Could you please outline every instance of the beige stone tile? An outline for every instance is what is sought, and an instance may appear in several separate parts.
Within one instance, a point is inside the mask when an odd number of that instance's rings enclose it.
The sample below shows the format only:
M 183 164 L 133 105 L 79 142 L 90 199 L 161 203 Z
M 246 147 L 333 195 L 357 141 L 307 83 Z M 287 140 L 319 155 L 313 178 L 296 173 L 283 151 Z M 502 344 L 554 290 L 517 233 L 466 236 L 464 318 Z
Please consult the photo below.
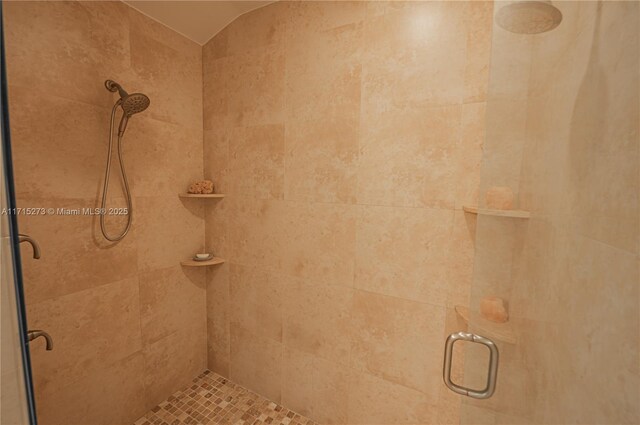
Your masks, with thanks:
M 527 102 L 523 100 L 514 100 L 509 98 L 489 101 L 486 106 L 485 124 L 486 134 L 483 144 L 482 171 L 482 178 L 480 183 L 479 200 L 480 205 L 484 205 L 487 190 L 495 186 L 511 188 L 515 196 L 515 207 L 519 207 L 519 195 L 523 162 L 523 149 L 525 145 L 530 121 L 527 111 Z
M 204 131 L 204 145 L 203 149 L 204 155 L 204 178 L 211 180 L 214 184 L 214 192 L 228 194 L 231 186 L 229 171 L 230 157 L 230 132 L 224 127 Z M 214 208 L 218 203 L 205 205 Z
M 98 216 L 84 215 L 21 215 L 18 219 L 21 232 L 28 234 L 38 241 L 41 251 L 41 259 L 33 260 L 31 247 L 25 244 L 21 245 L 24 285 L 26 300 L 30 304 L 132 277 L 136 274 L 136 230 L 134 226 L 128 237 L 118 244 L 107 244 L 99 230 Z M 78 208 L 97 208 L 96 199 L 18 198 L 17 205 L 22 208 L 32 207 L 74 210 Z
M 282 341 L 282 300 L 284 295 L 282 286 L 283 282 L 276 276 L 271 274 L 260 268 L 230 264 L 229 269 L 230 299 L 230 319 L 232 326 L 236 325 L 255 334 L 278 341 Z
M 455 104 L 463 100 L 464 86 L 466 32 L 464 24 L 465 2 L 407 2 L 407 4 L 391 13 L 370 17 L 365 22 L 365 53 L 363 63 L 363 111 L 367 111 L 371 108 L 413 108 L 431 105 Z
M 224 202 L 227 209 L 228 225 L 229 257 L 234 263 L 266 268 L 281 269 L 282 265 L 282 259 L 281 255 L 284 238 L 283 234 L 286 221 L 285 216 L 287 210 L 286 205 L 283 201 L 259 200 L 238 196 L 224 198 Z
M 356 207 L 344 205 L 314 203 L 310 204 L 287 202 L 286 225 L 284 229 L 285 241 L 282 252 L 282 269 L 285 274 L 328 285 L 353 286 L 353 280 L 355 264 L 355 257 Z
M 456 198 L 455 205 L 457 209 L 461 209 L 464 205 L 478 205 L 481 176 L 481 167 L 483 162 L 485 131 L 485 119 L 486 103 L 470 103 L 463 105 L 462 109 L 461 126 L 461 136 L 457 146 L 456 159 L 458 169 L 456 177 Z
M 286 2 L 277 2 L 242 15 L 236 19 L 225 28 L 227 43 L 227 52 L 230 54 L 253 53 L 257 51 L 268 49 L 271 46 L 281 44 L 284 39 L 286 28 L 285 24 L 288 15 Z
M 358 121 L 352 121 L 339 119 L 331 123 L 324 120 L 296 122 L 288 122 L 285 140 L 286 147 L 285 168 L 285 199 L 298 201 L 321 202 L 355 203 L 357 186 L 358 140 Z
M 261 125 L 263 126 L 237 127 L 231 130 L 231 138 L 229 144 L 229 193 L 262 199 L 284 199 L 285 129 L 283 125 Z
M 488 100 L 502 99 L 507 100 L 523 100 L 527 98 L 533 47 L 534 39 L 528 34 L 517 34 L 506 31 L 497 25 L 494 20 L 491 42 L 491 60 L 489 74 L 490 75 L 487 96 Z M 501 8 L 497 6 L 493 9 L 494 13 Z
M 207 270 L 207 291 L 206 295 L 207 305 L 207 329 L 208 365 L 209 369 L 226 377 L 229 377 L 230 348 L 230 301 L 229 278 L 229 264 L 224 264 Z
M 139 273 L 140 293 L 140 309 L 142 332 L 142 338 L 145 344 L 152 343 L 177 331 L 190 328 L 193 323 L 204 323 L 206 319 L 206 300 L 205 271 L 201 268 L 191 268 L 175 265 L 165 268 Z
M 229 36 L 229 30 L 225 27 L 202 46 L 203 66 L 206 69 L 211 62 L 226 56 L 229 52 L 228 44 Z
M 360 22 L 365 18 L 366 6 L 366 2 L 352 1 L 334 1 L 312 2 L 297 1 L 295 2 L 288 2 L 289 10 L 288 35 L 290 36 L 307 31 L 317 32 L 345 26 Z
M 142 92 L 149 96 L 151 103 L 145 114 L 153 118 L 191 128 L 202 129 L 202 112 L 203 108 L 202 99 L 202 52 L 195 42 L 190 43 L 181 36 L 176 34 L 171 37 L 166 33 L 160 35 L 156 30 L 150 33 L 145 30 L 151 25 L 157 26 L 157 24 L 137 25 L 133 22 L 130 36 L 131 66 L 135 74 L 136 84 L 128 90 Z
M 335 363 L 347 365 L 350 352 L 351 314 L 352 289 L 336 286 L 317 285 L 312 283 L 300 280 L 288 280 L 283 301 L 283 342 L 287 347 L 308 353 Z
M 101 184 L 106 162 L 108 135 L 108 124 L 109 110 L 72 100 L 52 96 L 18 86 L 10 86 L 10 96 L 11 127 L 14 165 L 16 169 L 15 181 L 17 193 L 21 196 L 71 198 L 88 198 L 95 197 Z
M 355 254 L 355 208 L 350 206 L 327 204 L 308 204 L 293 202 L 250 200 L 246 198 L 234 198 L 230 207 L 229 238 L 231 256 L 236 263 L 261 267 L 288 275 L 324 282 L 329 285 L 337 285 L 352 286 Z
M 449 257 L 447 251 L 452 233 L 454 211 L 447 210 L 412 208 L 377 207 L 360 207 L 357 226 L 357 248 L 355 282 L 355 287 L 364 290 L 429 303 L 433 305 L 445 305 L 449 285 L 448 273 L 454 259 Z
M 86 377 L 88 370 L 94 371 L 131 355 L 141 349 L 141 340 L 138 286 L 138 282 L 135 277 L 35 303 L 28 303 L 29 329 L 45 329 L 54 340 L 54 351 L 45 351 L 44 340 L 39 339 L 30 343 L 34 383 L 40 394 L 49 394 L 56 388 L 67 385 Z
M 284 102 L 285 62 L 284 47 L 277 45 L 273 45 L 253 52 L 235 55 L 227 59 L 224 69 L 227 74 L 226 80 L 228 96 L 227 101 L 227 117 L 230 123 L 235 126 L 248 126 L 272 124 L 281 124 L 284 120 Z M 213 111 L 219 111 L 222 107 L 218 105 Z
M 434 402 L 422 393 L 414 390 L 382 379 L 363 372 L 353 372 L 349 381 L 350 395 L 349 393 L 348 424 L 364 424 L 368 425 L 381 424 L 428 424 L 437 423 L 437 411 Z
M 206 251 L 218 257 L 226 259 L 230 259 L 230 242 L 228 238 L 228 215 L 230 210 L 229 203 L 222 199 L 215 199 L 207 205 L 205 205 L 205 245 Z
M 6 5 L 4 12 L 6 26 L 5 30 L 8 71 L 8 82 L 39 94 L 46 93 L 82 103 L 98 106 L 112 107 L 112 96 L 104 89 L 103 80 L 117 76 L 126 80 L 130 79 L 129 26 L 126 17 L 128 6 L 114 2 L 11 2 Z M 109 70 L 110 75 L 105 75 L 105 70 Z
M 476 236 L 477 216 L 458 210 L 454 211 L 453 230 L 449 242 L 449 250 L 447 266 L 447 307 L 451 308 L 456 305 L 469 306 L 472 286 L 475 257 L 475 246 Z M 498 261 L 496 258 L 492 261 Z
M 362 29 L 361 25 L 350 25 L 321 32 L 305 31 L 289 34 L 287 46 L 286 112 L 287 116 L 286 147 L 286 199 L 351 203 L 355 201 L 355 172 L 357 163 L 360 104 L 360 89 Z
M 383 15 L 392 13 L 397 12 L 409 6 L 408 1 L 384 0 L 380 0 L 382 1 L 368 2 L 366 4 L 366 18 L 374 18 Z
M 281 398 L 282 345 L 274 340 L 253 334 L 237 326 L 231 325 L 231 347 L 230 378 L 241 385 L 267 397 L 275 402 L 279 402 Z
M 467 34 L 466 47 L 465 78 L 464 82 L 465 90 L 463 100 L 465 102 L 476 102 L 486 100 L 487 90 L 489 79 L 490 61 L 491 57 L 493 8 L 494 3 L 491 1 L 466 1 L 465 20 L 465 27 Z
M 412 206 L 424 206 L 444 208 L 454 208 L 455 201 L 457 165 L 455 159 L 456 146 L 459 139 L 461 110 L 460 106 L 423 109 L 419 108 L 403 109 L 391 108 L 385 111 L 369 111 L 363 112 L 362 119 L 360 149 L 360 160 L 358 168 L 358 203 L 377 205 Z M 363 106 L 363 111 L 368 107 Z
M 377 376 L 386 380 L 424 393 L 435 403 L 438 397 L 442 367 L 442 333 L 444 326 L 444 308 L 361 291 L 356 291 L 354 296 L 352 318 L 354 325 L 351 344 L 351 363 L 354 368 Z
M 286 49 L 286 81 L 285 86 L 287 122 L 294 121 L 317 121 L 322 119 L 332 123 L 344 121 L 356 126 L 360 112 L 363 34 L 362 24 L 352 24 L 329 30 L 315 31 L 308 28 L 288 34 Z M 314 6 L 300 5 L 301 8 L 313 8 Z
M 206 323 L 202 321 L 192 323 L 190 327 L 179 330 L 150 344 L 145 345 L 143 349 L 144 359 L 144 372 L 145 400 L 146 408 L 149 409 L 159 403 L 170 394 L 190 383 L 192 379 L 204 370 L 207 365 L 207 336 Z
M 496 296 L 507 300 L 511 299 L 513 270 L 512 266 L 518 242 L 522 241 L 521 237 L 527 226 L 527 222 L 520 223 L 516 220 L 485 216 L 477 217 L 476 233 L 475 256 L 473 271 L 473 280 L 470 298 L 473 309 L 478 310 L 480 299 L 487 296 Z M 458 228 L 464 232 L 462 226 Z M 500 238 L 494 237 L 501 234 Z
M 235 96 L 235 90 L 230 89 L 231 82 L 234 78 L 232 74 L 234 70 L 232 68 L 234 62 L 234 58 L 225 58 L 213 59 L 209 58 L 203 64 L 203 85 L 202 89 L 203 93 L 203 127 L 205 131 L 210 130 L 219 130 L 224 129 L 229 115 L 229 102 L 231 95 Z
M 347 423 L 349 369 L 339 364 L 333 363 L 303 352 L 286 347 L 284 347 L 283 358 L 283 369 L 282 404 L 321 423 L 328 424 L 342 424 Z
M 495 412 L 488 409 L 476 406 L 471 405 L 463 404 L 461 408 L 461 424 L 466 422 L 481 425 L 492 425 L 496 423 Z
M 36 396 L 38 423 L 47 425 L 70 424 L 100 424 L 104 423 L 119 424 L 131 423 L 147 409 L 144 399 L 144 393 L 145 389 L 143 375 L 144 362 L 143 357 L 139 352 L 113 363 L 97 365 L 95 369 L 88 369 L 86 375 L 72 383 L 66 385 L 60 380 L 55 381 L 55 388 L 45 394 L 38 392 Z
M 137 210 L 134 214 L 134 225 L 136 229 L 138 248 L 138 270 L 146 271 L 171 265 L 177 265 L 183 260 L 190 258 L 197 252 L 201 252 L 204 247 L 204 205 L 191 202 L 192 200 L 181 200 L 176 195 L 157 197 L 136 197 Z
M 130 121 L 124 141 L 124 158 L 128 176 L 134 188 L 133 193 L 137 196 L 175 196 L 181 192 L 186 192 L 190 184 L 194 181 L 203 179 L 203 155 L 202 130 L 159 121 L 143 115 L 136 115 Z M 113 185 L 117 184 L 118 180 L 113 179 Z

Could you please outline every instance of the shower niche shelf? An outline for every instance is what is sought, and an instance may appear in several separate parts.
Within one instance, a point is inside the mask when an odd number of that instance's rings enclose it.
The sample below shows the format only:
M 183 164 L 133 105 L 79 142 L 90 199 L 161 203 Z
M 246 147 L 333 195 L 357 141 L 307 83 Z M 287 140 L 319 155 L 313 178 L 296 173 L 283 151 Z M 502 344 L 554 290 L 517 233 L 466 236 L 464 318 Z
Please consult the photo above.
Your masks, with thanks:
M 179 193 L 178 197 L 183 198 L 224 198 L 226 194 L 199 194 L 183 193 Z
M 476 206 L 463 206 L 463 210 L 468 213 L 480 215 L 484 215 L 502 217 L 526 219 L 530 218 L 530 212 L 522 210 L 505 210 L 487 209 L 479 208 Z
M 455 309 L 456 314 L 468 325 L 470 321 L 474 330 L 483 336 L 511 344 L 516 344 L 517 339 L 510 322 L 498 323 L 487 320 L 478 313 L 470 311 L 469 308 L 457 305 Z
M 213 257 L 212 259 L 205 261 L 196 261 L 191 259 L 187 260 L 181 261 L 181 265 L 183 266 L 190 267 L 201 267 L 218 265 L 226 262 L 224 261 L 227 261 L 223 259 L 218 257 Z

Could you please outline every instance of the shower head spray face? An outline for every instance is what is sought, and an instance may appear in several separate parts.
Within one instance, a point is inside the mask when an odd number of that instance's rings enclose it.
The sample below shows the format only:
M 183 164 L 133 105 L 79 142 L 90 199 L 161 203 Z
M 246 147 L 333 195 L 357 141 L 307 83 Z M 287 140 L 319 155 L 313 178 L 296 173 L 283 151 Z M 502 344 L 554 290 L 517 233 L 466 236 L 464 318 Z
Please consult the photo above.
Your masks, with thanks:
M 141 93 L 134 93 L 130 95 L 117 83 L 111 80 L 105 80 L 105 87 L 112 92 L 119 92 L 120 98 L 118 101 L 124 112 L 119 127 L 118 136 L 123 137 L 129 118 L 136 113 L 142 112 L 148 108 L 150 104 L 150 99 L 145 95 Z
M 150 103 L 149 98 L 145 95 L 141 93 L 135 93 L 128 95 L 122 99 L 122 103 L 121 105 L 126 115 L 130 116 L 137 113 L 141 112 L 147 109 Z

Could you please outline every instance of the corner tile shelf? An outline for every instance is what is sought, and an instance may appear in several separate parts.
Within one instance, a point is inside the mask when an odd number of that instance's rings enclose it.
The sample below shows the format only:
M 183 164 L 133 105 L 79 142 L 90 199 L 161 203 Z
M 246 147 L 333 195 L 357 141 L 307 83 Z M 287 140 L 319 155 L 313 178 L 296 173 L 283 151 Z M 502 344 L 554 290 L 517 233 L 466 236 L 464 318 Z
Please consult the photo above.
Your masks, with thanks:
M 223 198 L 227 195 L 223 194 L 199 194 L 183 193 L 179 193 L 178 197 L 183 198 Z
M 487 320 L 478 313 L 470 311 L 467 307 L 461 306 L 455 306 L 455 313 L 468 325 L 470 320 L 473 328 L 481 335 L 489 338 L 494 339 L 510 344 L 516 344 L 517 339 L 510 322 L 498 323 Z
M 463 210 L 468 213 L 482 215 L 516 218 L 526 219 L 530 218 L 530 212 L 522 210 L 507 210 L 485 209 L 479 208 L 476 206 L 463 206 Z
M 187 260 L 181 261 L 181 265 L 183 266 L 192 267 L 201 267 L 217 265 L 224 263 L 225 263 L 226 260 L 217 257 L 213 257 L 212 259 L 205 261 L 196 261 L 191 259 Z

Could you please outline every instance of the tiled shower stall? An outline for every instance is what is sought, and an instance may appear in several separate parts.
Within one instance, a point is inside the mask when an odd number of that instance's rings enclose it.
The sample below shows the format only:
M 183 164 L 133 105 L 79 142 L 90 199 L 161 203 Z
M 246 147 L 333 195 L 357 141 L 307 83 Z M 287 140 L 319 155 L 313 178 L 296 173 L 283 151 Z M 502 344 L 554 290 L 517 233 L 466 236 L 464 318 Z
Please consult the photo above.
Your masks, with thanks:
M 22 255 L 27 316 L 30 328 L 45 329 L 55 338 L 55 349 L 47 352 L 32 342 L 31 357 L 39 423 L 64 425 L 185 423 L 394 424 L 637 423 L 640 419 L 639 313 L 640 249 L 639 57 L 638 2 L 554 2 L 564 16 L 559 28 L 541 35 L 512 34 L 493 25 L 499 1 L 385 2 L 275 2 L 238 17 L 202 46 L 119 1 L 6 1 L 3 8 L 17 204 L 25 206 L 75 209 L 98 207 L 107 148 L 108 118 L 114 98 L 102 85 L 109 78 L 152 99 L 148 110 L 130 119 L 123 149 L 133 195 L 133 226 L 126 238 L 115 244 L 102 239 L 96 215 L 20 215 L 20 230 L 38 238 L 43 258 L 33 262 L 26 246 Z M 500 338 L 500 375 L 494 398 L 474 401 L 449 391 L 442 381 L 444 341 L 449 334 L 475 326 L 468 315 L 487 294 L 509 300 L 509 327 L 480 329 Z M 453 377 L 478 388 L 486 377 L 485 357 L 471 348 L 457 351 Z M 521 216 L 486 214 L 484 193 L 496 186 L 510 188 Z M 193 181 L 210 178 L 223 199 L 178 198 Z M 210 267 L 184 267 L 180 261 L 209 250 L 226 262 Z M 117 170 L 112 170 L 110 206 L 126 205 Z M 110 228 L 122 228 L 124 217 L 107 217 Z

